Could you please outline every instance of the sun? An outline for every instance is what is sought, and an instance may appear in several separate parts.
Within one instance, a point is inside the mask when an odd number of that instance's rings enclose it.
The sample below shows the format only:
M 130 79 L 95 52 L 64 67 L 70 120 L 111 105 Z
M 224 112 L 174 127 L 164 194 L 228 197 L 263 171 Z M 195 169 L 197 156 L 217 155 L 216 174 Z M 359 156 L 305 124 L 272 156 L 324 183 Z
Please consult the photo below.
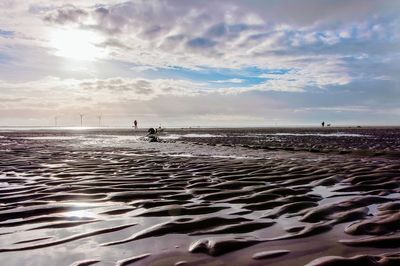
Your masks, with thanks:
M 69 59 L 76 60 L 89 61 L 93 61 L 104 56 L 105 52 L 104 49 L 96 45 L 102 41 L 100 36 L 94 32 L 90 31 L 86 31 L 82 30 L 69 28 L 70 29 L 56 29 L 51 32 L 50 37 L 50 45 L 55 51 L 55 55 Z

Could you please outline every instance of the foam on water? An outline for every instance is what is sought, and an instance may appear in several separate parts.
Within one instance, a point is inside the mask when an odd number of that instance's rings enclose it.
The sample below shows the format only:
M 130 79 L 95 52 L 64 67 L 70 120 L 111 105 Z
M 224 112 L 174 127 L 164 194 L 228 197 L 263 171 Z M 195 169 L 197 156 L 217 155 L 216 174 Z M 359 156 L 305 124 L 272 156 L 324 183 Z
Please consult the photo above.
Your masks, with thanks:
M 42 163 L 41 166 L 51 168 L 65 167 L 68 166 L 66 163 L 57 163 L 59 164 L 55 163 L 50 164 L 48 163 Z
M 182 135 L 182 137 L 195 138 L 205 138 L 222 137 L 226 137 L 226 135 L 222 134 L 197 134 L 191 133 L 193 134 L 188 134 Z
M 160 138 L 165 139 L 171 140 L 175 140 L 183 138 L 213 138 L 222 137 L 226 137 L 226 135 L 220 134 L 198 134 L 192 133 L 190 134 L 185 134 L 179 135 L 181 134 L 176 134 L 160 135 Z
M 180 138 L 181 138 L 182 135 L 174 134 L 169 134 L 167 135 L 163 135 L 159 138 L 170 140 L 176 140 Z
M 164 155 L 171 157 L 207 157 L 212 158 L 239 159 L 258 159 L 263 157 L 248 156 L 244 156 L 226 155 L 222 155 L 207 153 L 197 153 L 199 154 L 191 153 L 176 153 L 178 154 L 170 153 L 161 153 Z
M 25 139 L 38 140 L 72 140 L 78 138 L 75 136 L 42 136 L 38 137 L 21 137 L 21 139 Z
M 144 138 L 142 136 L 132 135 L 111 135 L 108 137 L 117 138 L 118 141 L 140 141 L 141 138 Z

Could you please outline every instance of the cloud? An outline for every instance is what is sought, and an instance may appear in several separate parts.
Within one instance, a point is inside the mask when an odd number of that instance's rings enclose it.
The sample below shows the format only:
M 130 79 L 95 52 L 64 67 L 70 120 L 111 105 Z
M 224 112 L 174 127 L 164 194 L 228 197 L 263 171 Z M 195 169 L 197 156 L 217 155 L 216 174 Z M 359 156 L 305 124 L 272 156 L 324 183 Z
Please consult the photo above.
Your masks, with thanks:
M 85 102 L 92 101 L 92 98 L 90 97 L 85 97 L 84 96 L 76 98 L 77 101 Z
M 102 92 L 112 94 L 118 93 L 119 96 L 123 96 L 129 99 L 135 99 L 148 100 L 165 94 L 172 95 L 195 95 L 200 93 L 204 87 L 204 84 L 196 83 L 184 80 L 159 79 L 123 78 L 112 78 L 108 79 L 102 79 L 84 80 L 79 83 L 79 88 L 85 90 L 88 94 L 93 93 Z
M 365 112 L 369 112 L 373 111 L 370 107 L 366 106 L 330 106 L 328 107 L 325 106 L 321 107 L 308 107 L 297 109 L 296 108 L 294 112 L 321 112 L 319 111 L 328 112 L 338 112 L 336 113 L 344 112 L 348 113 L 349 112 L 361 112 L 361 113 Z
M 294 25 L 298 27 L 307 27 L 317 25 L 323 25 L 340 22 L 345 23 L 350 23 L 366 19 L 376 14 L 394 15 L 400 7 L 400 4 L 395 1 L 386 0 L 382 1 L 366 0 L 361 2 L 358 0 L 338 1 L 314 0 L 299 1 L 283 0 L 257 1 L 245 1 L 238 0 L 234 1 L 230 1 L 227 5 L 234 3 L 241 9 L 245 11 L 251 11 L 257 14 L 266 20 L 280 24 L 284 23 Z
M 100 47 L 108 48 L 107 47 L 123 49 L 124 51 L 132 49 L 127 45 L 123 43 L 117 39 L 110 38 L 105 41 L 101 43 L 98 44 L 99 48 Z
M 207 29 L 205 35 L 210 37 L 219 38 L 227 37 L 234 38 L 240 35 L 240 33 L 248 30 L 260 28 L 258 26 L 250 25 L 242 23 L 243 24 L 228 24 L 224 22 L 222 22 L 217 24 L 213 25 Z
M 7 97 L 6 97 L 0 97 L 0 102 L 3 103 L 12 102 L 10 103 L 20 102 L 24 100 L 24 98 Z
M 53 23 L 61 24 L 62 25 L 68 23 L 78 23 L 84 19 L 88 16 L 88 12 L 73 5 L 68 4 L 49 12 L 45 15 L 44 20 Z
M 267 87 L 271 90 L 286 91 L 301 91 L 307 88 L 312 87 L 324 88 L 330 85 L 344 85 L 350 83 L 352 79 L 345 67 L 341 67 L 335 60 L 327 61 L 321 58 L 302 68 L 294 68 L 283 74 L 275 74 L 277 73 L 259 75 L 259 76 L 268 80 L 263 84 L 259 85 L 260 88 Z
M 160 79 L 126 78 L 92 79 L 62 79 L 55 77 L 47 77 L 42 79 L 33 81 L 12 83 L 0 81 L 0 97 L 10 103 L 15 102 L 14 104 L 40 102 L 57 103 L 67 106 L 78 105 L 81 103 L 76 103 L 75 99 L 90 99 L 97 102 L 107 99 L 117 104 L 121 99 L 140 100 L 149 100 L 164 95 L 190 96 L 207 92 L 207 90 L 202 91 L 204 84 L 196 83 L 184 80 Z
M 212 81 L 210 82 L 217 83 L 235 83 L 240 84 L 238 83 L 242 83 L 246 80 L 235 78 L 231 79 L 223 80 L 218 80 Z

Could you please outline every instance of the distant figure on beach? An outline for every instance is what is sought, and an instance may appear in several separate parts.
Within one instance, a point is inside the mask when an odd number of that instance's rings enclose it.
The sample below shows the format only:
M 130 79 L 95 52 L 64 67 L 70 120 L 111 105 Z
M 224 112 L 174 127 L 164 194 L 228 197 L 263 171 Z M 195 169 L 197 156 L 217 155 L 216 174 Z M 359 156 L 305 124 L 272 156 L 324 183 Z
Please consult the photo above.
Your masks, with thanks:
M 325 126 L 325 122 L 324 121 L 321 123 L 322 127 L 324 127 Z
M 327 123 L 327 127 L 330 127 L 331 126 L 330 122 L 328 125 Z
M 149 128 L 148 131 L 147 138 L 148 136 L 149 142 L 157 142 L 159 141 L 157 135 L 156 136 L 157 130 L 153 128 Z
M 134 128 L 137 129 L 138 128 L 137 124 L 137 120 L 134 120 Z

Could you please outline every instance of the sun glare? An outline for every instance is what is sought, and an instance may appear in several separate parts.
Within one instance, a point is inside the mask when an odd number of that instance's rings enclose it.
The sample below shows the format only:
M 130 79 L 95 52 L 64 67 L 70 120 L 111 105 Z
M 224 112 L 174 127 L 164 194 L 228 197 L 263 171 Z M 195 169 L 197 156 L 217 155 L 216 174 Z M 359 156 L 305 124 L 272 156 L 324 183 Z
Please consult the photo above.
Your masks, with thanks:
M 50 46 L 56 50 L 55 55 L 69 59 L 77 60 L 92 61 L 103 56 L 104 54 L 104 49 L 95 45 L 101 41 L 100 36 L 94 32 L 75 29 L 57 29 L 52 32 L 50 36 Z

